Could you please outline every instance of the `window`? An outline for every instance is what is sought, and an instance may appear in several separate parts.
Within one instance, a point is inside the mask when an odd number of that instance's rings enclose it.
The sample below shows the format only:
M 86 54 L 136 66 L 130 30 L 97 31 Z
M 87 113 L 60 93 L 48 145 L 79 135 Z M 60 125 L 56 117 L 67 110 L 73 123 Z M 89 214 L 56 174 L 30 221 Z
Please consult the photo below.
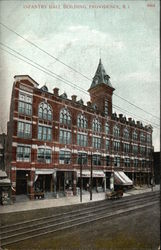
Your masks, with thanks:
M 80 164 L 85 165 L 87 164 L 88 157 L 87 159 L 87 153 L 83 153 L 79 152 L 78 155 L 78 164 L 82 165 Z
M 44 140 L 51 141 L 52 137 L 52 128 L 51 127 L 41 126 L 39 124 L 38 129 L 38 139 L 40 140 Z
M 105 116 L 108 116 L 108 102 L 109 101 L 105 100 L 105 107 L 104 108 Z
M 125 139 L 129 139 L 129 132 L 127 128 L 125 128 L 123 132 L 123 136 Z
M 60 138 L 60 143 L 65 144 L 70 144 L 71 142 L 71 132 L 69 131 L 64 130 L 60 130 L 60 135 L 59 140 Z
M 28 146 L 17 146 L 17 161 L 30 162 L 31 152 L 31 148 Z
M 133 145 L 132 150 L 133 148 L 133 154 L 137 154 L 138 152 L 138 146 L 137 145 Z
M 114 151 L 118 151 L 116 152 L 120 151 L 120 142 L 116 141 L 113 142 L 113 147 Z
M 18 137 L 25 138 L 31 138 L 32 133 L 31 132 L 32 125 L 28 123 L 20 122 L 18 122 L 18 129 L 17 133 Z
M 71 152 L 66 150 L 60 150 L 59 155 L 59 163 L 62 164 L 70 164 L 71 162 Z
M 114 166 L 119 167 L 120 167 L 120 157 L 116 157 L 115 155 L 114 160 Z
M 123 150 L 125 153 L 129 153 L 130 151 L 130 144 L 124 143 L 123 146 Z
M 107 122 L 105 125 L 105 134 L 109 134 L 110 130 L 109 125 Z
M 32 97 L 25 94 L 19 93 L 19 97 L 18 108 L 18 112 L 22 114 L 28 115 L 32 115 Z
M 105 143 L 106 150 L 109 150 L 110 148 L 110 141 L 107 139 L 106 138 Z
M 110 157 L 108 156 L 106 156 L 106 166 L 109 166 L 110 164 Z
M 40 103 L 38 110 L 38 117 L 41 119 L 47 120 L 51 121 L 52 119 L 52 112 L 51 107 L 48 103 L 44 102 Z
M 94 154 L 92 157 L 93 166 L 94 165 L 101 165 L 101 156 L 99 155 Z
M 77 121 L 77 126 L 80 128 L 85 128 L 86 130 L 87 126 L 87 120 L 82 114 L 78 116 Z
M 37 156 L 38 162 L 49 163 L 51 163 L 51 149 L 42 148 L 38 148 L 38 155 Z
M 141 142 L 145 142 L 145 136 L 142 131 L 140 134 L 140 140 Z
M 95 118 L 94 120 L 93 118 L 92 126 L 92 130 L 95 132 L 100 132 L 101 130 L 101 125 L 99 121 L 97 121 L 99 120 Z
M 138 135 L 136 131 L 135 130 L 132 134 L 133 141 L 134 139 L 135 141 L 138 139 Z
M 146 166 L 146 161 L 144 160 L 142 160 L 141 163 L 142 168 L 145 168 Z
M 152 139 L 151 138 L 151 134 L 147 134 L 147 143 L 150 144 L 151 144 Z
M 87 145 L 87 135 L 83 134 L 77 134 L 77 144 L 80 146 L 86 147 Z
M 145 155 L 146 151 L 146 148 L 144 146 L 140 146 L 140 153 L 141 155 Z
M 152 155 L 152 149 L 151 148 L 147 148 L 147 157 L 153 156 Z
M 100 149 L 101 147 L 101 138 L 95 137 L 93 135 L 92 140 L 92 147 L 97 148 L 95 149 Z
M 124 161 L 125 168 L 126 167 L 130 167 L 130 159 L 129 158 L 125 158 Z
M 115 138 L 120 137 L 120 130 L 116 125 L 113 129 L 113 133 L 114 137 L 117 137 Z
M 138 160 L 136 159 L 134 159 L 134 167 L 138 167 Z
M 71 117 L 69 112 L 66 108 L 62 108 L 64 109 L 61 109 L 60 114 L 60 123 L 62 124 L 71 125 Z

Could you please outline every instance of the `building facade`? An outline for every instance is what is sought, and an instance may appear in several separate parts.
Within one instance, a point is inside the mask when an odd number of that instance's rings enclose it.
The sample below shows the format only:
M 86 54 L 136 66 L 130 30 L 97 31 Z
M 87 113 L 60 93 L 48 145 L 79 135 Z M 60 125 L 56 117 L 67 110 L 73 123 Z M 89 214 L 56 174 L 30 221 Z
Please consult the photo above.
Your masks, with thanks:
M 0 170 L 4 170 L 3 171 L 5 170 L 5 164 L 6 166 L 5 161 L 6 146 L 6 141 L 7 135 L 5 133 L 1 133 L 3 134 L 0 134 Z
M 13 194 L 27 194 L 32 199 L 34 195 L 34 189 L 39 188 L 50 194 L 55 193 L 62 193 L 69 189 L 76 195 L 77 188 L 80 188 L 80 165 L 82 166 L 83 188 L 87 188 L 90 180 L 90 171 L 92 165 L 93 185 L 93 189 L 100 187 L 109 188 L 110 184 L 110 179 L 116 172 L 116 177 L 119 172 L 123 173 L 127 176 L 136 184 L 149 184 L 152 173 L 153 165 L 152 154 L 153 150 L 152 141 L 152 129 L 151 125 L 143 126 L 141 122 L 136 122 L 131 118 L 127 118 L 121 114 L 112 113 L 112 97 L 114 89 L 100 59 L 96 72 L 89 90 L 90 97 L 90 101 L 85 105 L 82 99 L 77 101 L 77 95 L 72 95 L 70 100 L 65 93 L 59 95 L 59 88 L 54 88 L 51 94 L 46 86 L 39 88 L 37 83 L 29 75 L 18 75 L 14 77 L 14 81 L 11 100 L 10 117 L 8 124 L 7 138 L 8 142 L 7 163 L 7 170 L 12 182 Z

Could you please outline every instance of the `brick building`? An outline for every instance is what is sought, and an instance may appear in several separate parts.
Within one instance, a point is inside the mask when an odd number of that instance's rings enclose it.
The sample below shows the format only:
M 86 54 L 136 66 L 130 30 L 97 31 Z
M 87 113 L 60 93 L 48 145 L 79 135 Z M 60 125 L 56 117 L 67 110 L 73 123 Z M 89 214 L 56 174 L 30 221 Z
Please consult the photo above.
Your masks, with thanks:
M 13 194 L 28 194 L 32 200 L 34 189 L 38 187 L 48 193 L 61 193 L 70 188 L 75 196 L 76 188 L 80 186 L 80 161 L 83 166 L 83 189 L 90 183 L 90 170 L 92 164 L 93 172 L 93 189 L 100 187 L 109 188 L 110 184 L 110 178 L 114 175 L 115 184 L 122 182 L 122 184 L 132 184 L 132 180 L 135 184 L 149 184 L 152 173 L 152 153 L 153 149 L 152 144 L 152 129 L 151 125 L 143 126 L 141 122 L 136 122 L 131 118 L 127 118 L 121 114 L 112 113 L 112 97 L 114 89 L 100 59 L 96 72 L 89 90 L 90 97 L 90 101 L 85 105 L 82 99 L 77 101 L 77 95 L 72 95 L 70 100 L 65 93 L 59 95 L 59 88 L 54 88 L 51 94 L 46 86 L 39 88 L 37 83 L 29 75 L 18 75 L 14 77 L 14 81 L 11 100 L 10 115 L 7 134 L 8 143 L 7 164 L 7 170 L 12 182 Z
M 5 133 L 1 133 L 3 134 L 0 134 L 0 170 L 5 170 L 5 159 L 6 145 L 6 137 L 7 137 Z

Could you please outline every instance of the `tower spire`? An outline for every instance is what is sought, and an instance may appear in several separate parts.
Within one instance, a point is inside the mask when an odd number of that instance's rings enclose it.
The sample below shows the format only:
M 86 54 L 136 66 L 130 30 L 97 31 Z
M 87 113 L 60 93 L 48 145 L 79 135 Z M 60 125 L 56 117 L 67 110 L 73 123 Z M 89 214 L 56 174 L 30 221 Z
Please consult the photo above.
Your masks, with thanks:
M 91 83 L 90 89 L 95 87 L 96 86 L 100 84 L 104 84 L 103 83 L 107 85 L 112 88 L 113 88 L 109 79 L 110 79 L 110 76 L 108 75 L 107 74 L 102 63 L 101 58 L 99 59 L 99 63 L 94 77 L 93 78 L 92 85 Z

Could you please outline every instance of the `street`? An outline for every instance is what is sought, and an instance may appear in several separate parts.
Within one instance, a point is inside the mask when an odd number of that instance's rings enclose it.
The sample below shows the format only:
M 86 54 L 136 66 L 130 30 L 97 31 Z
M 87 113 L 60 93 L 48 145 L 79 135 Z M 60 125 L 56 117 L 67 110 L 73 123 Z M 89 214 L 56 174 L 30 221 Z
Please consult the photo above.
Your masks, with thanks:
M 136 211 L 129 214 L 106 220 L 100 220 L 90 224 L 81 226 L 76 228 L 58 232 L 40 238 L 36 238 L 24 241 L 13 245 L 6 248 L 9 249 L 34 250 L 40 249 L 45 250 L 59 249 L 64 250 L 71 249 L 75 250 L 80 249 L 91 249 L 89 250 L 98 249 L 108 249 L 114 250 L 121 249 L 126 250 L 124 249 L 137 250 L 144 249 L 148 250 L 153 249 L 155 250 L 158 249 L 160 236 L 159 232 L 160 228 L 159 221 L 160 221 L 159 212 L 159 204 L 152 206 Z

